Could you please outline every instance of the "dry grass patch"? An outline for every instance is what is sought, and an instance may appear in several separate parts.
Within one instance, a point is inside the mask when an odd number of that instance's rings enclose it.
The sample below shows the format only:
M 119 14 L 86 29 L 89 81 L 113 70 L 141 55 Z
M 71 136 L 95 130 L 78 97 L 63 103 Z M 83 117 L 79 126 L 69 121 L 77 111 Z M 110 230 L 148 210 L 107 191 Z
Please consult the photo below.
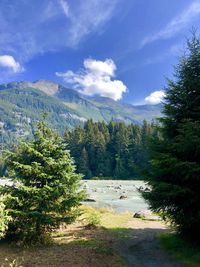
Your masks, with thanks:
M 63 226 L 57 231 L 53 233 L 53 243 L 48 246 L 40 246 L 27 248 L 21 247 L 17 247 L 16 244 L 1 242 L 0 245 L 0 267 L 33 267 L 68 267 L 72 266 L 87 267 L 93 266 L 102 267 L 121 267 L 126 265 L 118 254 L 116 254 L 113 248 L 114 243 L 120 238 L 124 238 L 124 232 L 123 228 L 131 217 L 131 214 L 116 214 L 109 210 L 103 209 L 98 210 L 88 207 L 82 207 L 83 214 L 77 222 L 71 225 Z M 84 218 L 90 218 L 93 214 L 101 220 L 96 226 L 95 223 L 92 227 L 88 227 L 88 219 Z M 14 261 L 12 260 L 16 260 L 15 265 L 8 265 Z

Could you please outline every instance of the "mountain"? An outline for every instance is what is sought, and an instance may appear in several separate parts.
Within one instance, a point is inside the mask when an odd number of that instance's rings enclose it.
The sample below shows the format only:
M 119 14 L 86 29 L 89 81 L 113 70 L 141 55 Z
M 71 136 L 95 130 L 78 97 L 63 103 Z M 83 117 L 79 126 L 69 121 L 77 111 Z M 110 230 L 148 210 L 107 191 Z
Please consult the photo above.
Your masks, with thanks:
M 95 121 L 104 121 L 108 122 L 111 120 L 120 121 L 124 121 L 127 123 L 134 123 L 139 124 L 145 119 L 148 121 L 161 116 L 161 105 L 151 105 L 135 106 L 128 104 L 115 101 L 109 98 L 96 96 L 92 97 L 85 96 L 74 90 L 54 82 L 46 80 L 39 80 L 34 82 L 26 81 L 9 83 L 0 85 L 0 124 L 1 142 L 5 142 L 9 143 L 16 142 L 20 137 L 31 136 L 34 124 L 38 121 L 41 120 L 44 112 L 48 112 L 47 120 L 50 126 L 60 132 L 63 133 L 66 127 L 72 128 L 76 125 L 82 125 L 88 119 L 92 119 Z

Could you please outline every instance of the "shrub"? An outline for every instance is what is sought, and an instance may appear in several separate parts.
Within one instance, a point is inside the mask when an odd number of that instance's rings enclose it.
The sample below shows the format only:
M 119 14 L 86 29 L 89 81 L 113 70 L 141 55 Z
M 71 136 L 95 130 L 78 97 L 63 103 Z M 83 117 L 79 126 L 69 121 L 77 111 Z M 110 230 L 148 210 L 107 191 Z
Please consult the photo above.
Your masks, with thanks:
M 88 227 L 95 227 L 99 226 L 101 222 L 100 217 L 100 216 L 97 212 L 93 212 L 93 213 L 88 214 L 86 218 L 85 217 L 85 222 L 86 222 Z
M 88 207 L 84 206 L 86 207 L 83 207 L 83 218 L 82 220 L 84 224 L 86 224 L 87 227 L 96 227 L 100 225 L 101 223 L 101 217 L 98 211 L 97 212 L 94 208 Z

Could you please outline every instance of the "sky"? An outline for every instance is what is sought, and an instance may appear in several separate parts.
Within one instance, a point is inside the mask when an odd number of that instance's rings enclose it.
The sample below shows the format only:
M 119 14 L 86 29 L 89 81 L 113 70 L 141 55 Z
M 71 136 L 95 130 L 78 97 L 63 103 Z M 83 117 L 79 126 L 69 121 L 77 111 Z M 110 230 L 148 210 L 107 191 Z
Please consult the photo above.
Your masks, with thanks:
M 156 104 L 163 100 L 168 78 L 173 78 L 174 67 L 178 62 L 179 57 L 184 53 L 186 38 L 190 37 L 193 28 L 199 32 L 200 18 L 200 0 L 116 0 L 11 0 L 0 0 L 0 83 L 27 80 L 32 81 L 43 79 L 55 81 L 89 96 L 98 95 L 134 104 Z

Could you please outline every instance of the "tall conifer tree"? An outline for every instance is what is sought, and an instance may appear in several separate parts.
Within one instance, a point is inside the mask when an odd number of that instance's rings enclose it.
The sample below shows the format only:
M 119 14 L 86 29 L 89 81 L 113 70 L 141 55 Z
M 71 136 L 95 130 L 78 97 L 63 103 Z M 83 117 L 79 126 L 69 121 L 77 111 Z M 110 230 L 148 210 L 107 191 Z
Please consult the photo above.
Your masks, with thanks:
M 178 227 L 179 231 L 200 238 L 200 229 L 199 225 L 200 221 L 200 39 L 194 35 L 188 42 L 186 53 L 181 59 L 175 70 L 175 81 L 169 80 L 166 90 L 166 96 L 164 108 L 164 117 L 161 121 L 162 125 L 160 130 L 161 138 L 155 137 L 152 144 L 151 159 L 151 166 L 149 180 L 152 191 L 143 193 L 144 197 L 148 200 L 153 210 L 158 212 L 161 211 Z

